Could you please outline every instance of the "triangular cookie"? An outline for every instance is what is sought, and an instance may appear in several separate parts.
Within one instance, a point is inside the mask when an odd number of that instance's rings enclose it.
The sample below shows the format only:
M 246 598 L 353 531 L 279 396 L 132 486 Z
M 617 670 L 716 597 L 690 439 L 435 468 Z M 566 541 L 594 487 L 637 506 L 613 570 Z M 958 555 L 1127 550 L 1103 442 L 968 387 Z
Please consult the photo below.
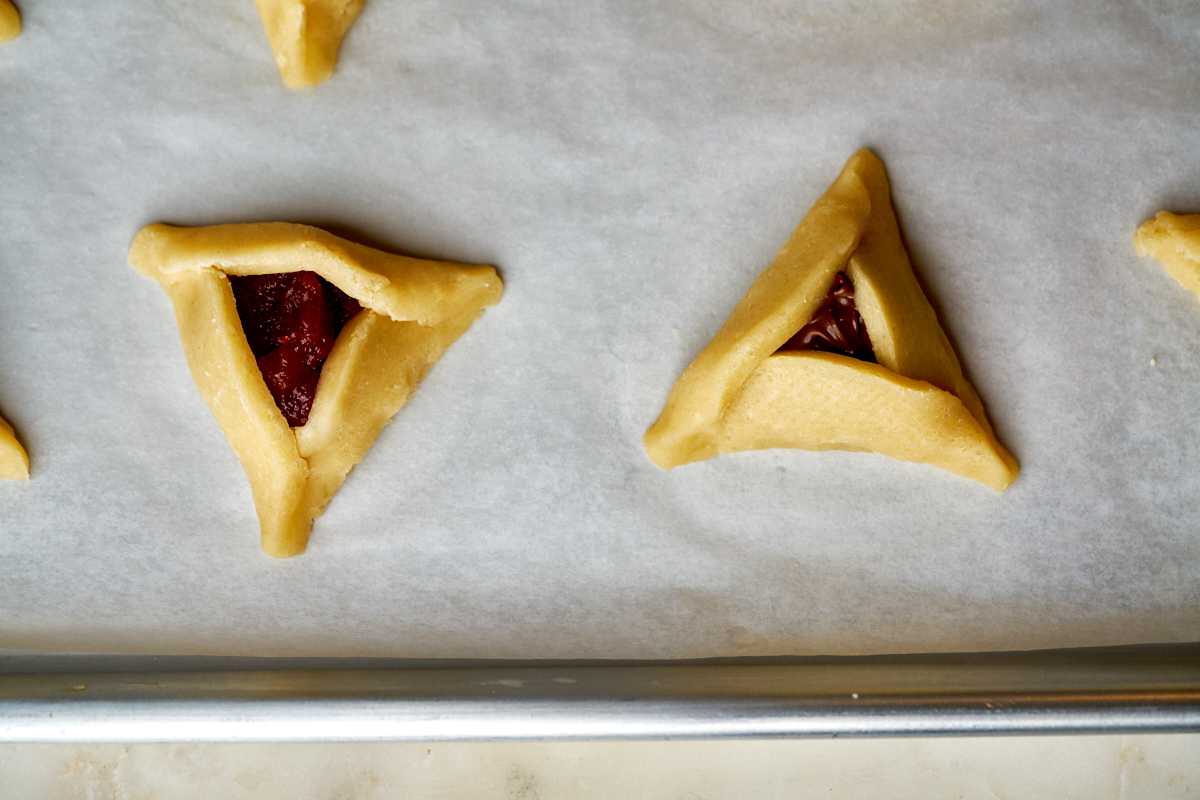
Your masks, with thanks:
M 1137 252 L 1141 257 L 1150 256 L 1159 261 L 1173 279 L 1200 298 L 1200 214 L 1179 215 L 1161 210 L 1154 218 L 1145 222 L 1137 229 L 1134 239 Z
M 3 417 L 0 417 L 0 479 L 7 480 L 24 480 L 29 478 L 29 460 L 26 452 L 16 437 L 12 428 Z
M 252 488 L 261 528 L 263 549 L 273 556 L 290 556 L 304 551 L 311 525 L 386 424 L 405 403 L 428 369 L 488 306 L 498 302 L 503 286 L 493 267 L 407 258 L 355 244 L 315 228 L 283 222 L 186 228 L 152 224 L 138 233 L 130 249 L 130 263 L 140 272 L 158 281 L 171 299 L 192 375 L 243 465 Z M 244 330 L 230 276 L 278 275 L 284 273 L 315 274 L 360 304 L 363 310 L 348 320 L 327 353 L 304 424 L 291 428 L 266 381 Z
M 287 86 L 294 89 L 315 86 L 328 78 L 334 70 L 342 40 L 363 9 L 365 0 L 255 0 L 282 79 Z
M 20 33 L 22 29 L 21 17 L 16 7 L 8 0 L 0 0 L 0 43 L 16 38 Z
M 849 159 L 841 174 L 809 212 L 772 263 L 756 280 L 719 332 L 678 379 L 659 418 L 645 434 L 645 448 L 659 467 L 670 468 L 727 452 L 778 447 L 874 451 L 891 457 L 935 465 L 1001 490 L 1015 479 L 1019 466 L 994 437 L 979 398 L 963 374 L 954 351 L 913 274 L 891 205 L 889 184 L 881 160 L 864 149 Z M 836 329 L 809 346 L 795 340 L 832 323 L 813 319 L 815 313 L 828 314 L 844 299 L 835 283 L 852 285 L 852 301 L 840 313 L 865 328 L 876 363 L 847 355 L 851 350 L 830 341 L 855 335 Z

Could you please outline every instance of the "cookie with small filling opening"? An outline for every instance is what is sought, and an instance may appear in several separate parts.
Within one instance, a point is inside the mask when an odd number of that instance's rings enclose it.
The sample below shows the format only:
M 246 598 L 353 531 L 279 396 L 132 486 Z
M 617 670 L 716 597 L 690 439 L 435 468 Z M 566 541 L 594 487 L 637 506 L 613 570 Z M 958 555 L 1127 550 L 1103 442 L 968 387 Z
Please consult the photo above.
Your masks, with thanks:
M 1019 473 L 1016 461 L 995 437 L 979 397 L 964 375 L 953 348 L 914 275 L 891 203 L 889 185 L 882 161 L 866 149 L 850 158 L 840 175 L 807 214 L 769 267 L 761 273 L 716 335 L 681 375 L 643 442 L 650 459 L 665 469 L 729 452 L 773 448 L 872 451 L 899 459 L 934 465 L 1003 491 Z

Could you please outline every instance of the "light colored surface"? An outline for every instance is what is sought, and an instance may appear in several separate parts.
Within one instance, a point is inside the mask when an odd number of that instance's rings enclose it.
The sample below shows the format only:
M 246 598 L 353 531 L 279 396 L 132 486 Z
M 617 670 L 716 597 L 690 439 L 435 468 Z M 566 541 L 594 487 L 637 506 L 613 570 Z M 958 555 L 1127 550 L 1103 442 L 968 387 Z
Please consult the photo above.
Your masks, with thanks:
M 0 642 L 11 647 L 247 653 L 448 656 L 655 656 L 1059 645 L 1196 638 L 1200 628 L 1200 441 L 1194 412 L 1200 399 L 1200 315 L 1191 296 L 1131 248 L 1133 228 L 1159 208 L 1200 209 L 1200 8 L 1193 2 L 973 3 L 892 0 L 865 14 L 861 4 L 773 0 L 498 4 L 483 14 L 475 0 L 368 3 L 331 80 L 307 95 L 282 88 L 249 0 L 25 3 L 26 35 L 1 49 L 0 404 L 35 458 L 35 481 L 0 489 Z M 507 297 L 442 359 L 331 505 L 307 555 L 282 565 L 259 554 L 250 495 L 236 461 L 190 381 L 162 292 L 124 266 L 129 239 L 142 224 L 159 219 L 185 224 L 276 218 L 317 223 L 398 251 L 500 265 Z M 662 474 L 642 454 L 639 440 L 677 377 L 847 158 L 860 145 L 872 145 L 887 163 L 902 228 L 919 275 L 1023 475 L 1004 496 L 930 468 L 848 453 L 748 452 Z
M 422 744 L 370 745 L 0 746 L 0 800 L 33 798 L 106 800 L 207 799 L 240 800 L 379 800 L 404 797 L 518 800 L 585 800 L 595 798 L 686 800 L 787 800 L 885 797 L 891 800 L 1165 800 L 1200 797 L 1200 736 L 670 743 Z

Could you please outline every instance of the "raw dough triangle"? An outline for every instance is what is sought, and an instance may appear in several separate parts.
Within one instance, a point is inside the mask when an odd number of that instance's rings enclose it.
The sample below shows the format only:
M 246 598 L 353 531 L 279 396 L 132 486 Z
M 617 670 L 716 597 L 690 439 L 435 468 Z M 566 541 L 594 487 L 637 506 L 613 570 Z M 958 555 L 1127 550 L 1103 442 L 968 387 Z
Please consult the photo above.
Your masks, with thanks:
M 29 478 L 29 460 L 26 452 L 16 437 L 13 428 L 0 416 L 0 479 L 7 480 L 24 480 Z
M 8 0 L 0 0 L 0 43 L 16 38 L 20 33 L 22 29 L 21 17 L 16 7 Z
M 287 87 L 295 89 L 314 86 L 326 80 L 333 72 L 343 38 L 362 11 L 365 0 L 255 0 L 280 74 Z
M 1150 256 L 1159 261 L 1174 280 L 1200 298 L 1200 214 L 1180 215 L 1161 210 L 1154 218 L 1143 223 L 1135 233 L 1135 247 L 1140 256 Z
M 891 205 L 889 185 L 882 162 L 870 151 L 861 150 L 848 161 L 841 174 L 805 217 L 770 266 L 757 279 L 721 329 L 676 382 L 662 412 L 645 436 L 645 450 L 656 464 L 665 469 L 727 452 L 778 447 L 872 451 L 900 459 L 935 465 L 1003 491 L 1016 477 L 1019 466 L 994 436 L 976 392 L 964 376 L 953 349 L 914 276 Z M 877 364 L 829 353 L 778 350 L 811 318 L 841 270 L 853 283 L 856 303 L 874 347 Z
M 304 551 L 311 525 L 386 424 L 405 403 L 428 369 L 488 306 L 498 302 L 503 286 L 493 267 L 407 258 L 352 243 L 316 228 L 283 222 L 186 228 L 154 224 L 141 230 L 131 245 L 130 261 L 134 268 L 159 282 L 173 303 L 184 349 L 195 381 L 240 460 L 250 481 L 261 527 L 263 550 L 274 556 L 290 556 Z M 364 310 L 345 325 L 323 367 L 307 424 L 290 429 L 267 387 L 246 338 L 227 275 L 268 274 L 311 270 L 360 302 Z

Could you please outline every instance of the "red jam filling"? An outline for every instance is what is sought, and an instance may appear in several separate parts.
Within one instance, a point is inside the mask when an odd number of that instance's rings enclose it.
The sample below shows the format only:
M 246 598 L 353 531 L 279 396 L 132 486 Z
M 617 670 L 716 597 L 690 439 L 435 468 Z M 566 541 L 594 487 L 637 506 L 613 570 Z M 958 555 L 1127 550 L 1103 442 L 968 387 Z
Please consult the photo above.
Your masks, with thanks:
M 342 328 L 361 308 L 358 302 L 312 271 L 249 276 L 229 276 L 242 326 L 265 382 L 281 412 L 292 427 L 304 426 L 311 410 L 321 370 Z
M 828 294 L 809 322 L 802 327 L 780 350 L 811 350 L 834 353 L 873 363 L 876 359 L 865 324 L 855 305 L 853 284 L 845 273 L 839 271 Z

